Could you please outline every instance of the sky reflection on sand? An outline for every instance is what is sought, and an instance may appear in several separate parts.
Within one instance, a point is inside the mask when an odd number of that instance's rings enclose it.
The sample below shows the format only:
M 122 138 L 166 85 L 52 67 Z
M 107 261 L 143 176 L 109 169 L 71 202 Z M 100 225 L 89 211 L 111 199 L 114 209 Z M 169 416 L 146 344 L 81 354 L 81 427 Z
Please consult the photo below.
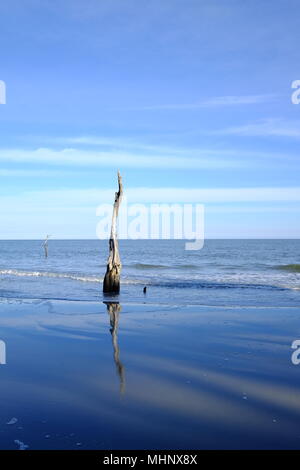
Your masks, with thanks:
M 102 444 L 94 436 L 105 435 L 103 448 L 133 448 L 137 447 L 166 448 L 223 448 L 300 447 L 299 420 L 300 416 L 299 370 L 290 361 L 290 345 L 295 336 L 295 311 L 287 309 L 277 312 L 262 309 L 252 310 L 232 310 L 158 308 L 152 305 L 124 305 L 112 304 L 49 302 L 1 304 L 0 329 L 8 350 L 7 365 L 0 369 L 1 386 L 0 399 L 5 405 L 5 423 L 14 415 L 23 423 L 24 430 L 15 432 L 14 437 L 29 444 L 31 448 L 71 448 L 66 441 L 66 434 L 73 429 L 84 448 L 100 448 Z M 44 415 L 53 436 L 53 429 L 60 435 L 45 441 L 41 428 L 34 425 Z M 10 432 L 0 424 L 0 448 L 10 446 Z

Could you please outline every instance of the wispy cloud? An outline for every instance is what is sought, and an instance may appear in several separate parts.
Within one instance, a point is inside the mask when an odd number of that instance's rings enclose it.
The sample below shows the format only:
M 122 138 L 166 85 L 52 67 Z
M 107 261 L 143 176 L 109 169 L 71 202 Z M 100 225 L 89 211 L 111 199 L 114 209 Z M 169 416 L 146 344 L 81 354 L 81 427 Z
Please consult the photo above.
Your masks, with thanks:
M 278 95 L 272 94 L 261 94 L 259 95 L 231 95 L 215 97 L 210 98 L 205 100 L 201 100 L 197 102 L 191 103 L 163 104 L 144 106 L 139 109 L 145 110 L 185 110 L 203 108 L 211 108 L 232 106 L 251 105 L 259 104 L 276 100 Z
M 300 213 L 300 205 L 282 206 L 282 204 L 276 204 L 271 206 L 267 206 L 259 204 L 255 204 L 250 206 L 246 205 L 219 205 L 214 205 L 216 206 L 208 205 L 206 206 L 205 211 L 206 214 L 213 213 L 226 214 L 226 213 L 230 214 L 234 213 L 245 214 L 259 214 L 282 213 Z
M 253 123 L 241 126 L 231 127 L 211 132 L 217 135 L 229 135 L 252 136 L 268 136 L 283 137 L 300 138 L 300 121 L 296 120 L 294 121 L 290 120 L 270 119 L 266 119 Z
M 168 188 L 164 187 L 153 188 L 145 187 L 130 187 L 126 189 L 126 196 L 129 203 L 201 203 L 208 204 L 213 203 L 222 204 L 227 203 L 270 202 L 296 202 L 300 201 L 300 187 L 279 187 L 211 188 L 207 189 L 172 187 Z M 12 204 L 18 204 L 22 199 L 22 204 L 33 209 L 36 207 L 54 207 L 77 208 L 82 207 L 96 208 L 98 204 L 107 203 L 112 203 L 115 189 L 98 189 L 94 188 L 84 189 L 75 188 L 73 189 L 62 189 L 38 191 L 25 191 L 17 195 L 0 197 L 1 206 L 6 209 Z
M 76 172 L 68 171 L 63 172 L 60 170 L 51 170 L 47 169 L 43 170 L 27 169 L 22 169 L 18 170 L 16 169 L 12 169 L 0 168 L 0 177 L 18 177 L 22 178 L 26 177 L 35 178 L 41 178 L 64 177 L 72 175 L 76 175 Z
M 297 154 L 256 151 L 234 148 L 215 148 L 203 147 L 197 148 L 156 145 L 140 142 L 134 139 L 108 138 L 100 136 L 71 136 L 73 137 L 45 138 L 41 139 L 53 145 L 46 148 L 35 148 L 31 150 L 22 148 L 0 148 L 0 163 L 4 164 L 0 171 L 0 176 L 23 177 L 41 177 L 62 176 L 65 168 L 65 175 L 77 174 L 84 169 L 85 173 L 96 168 L 132 168 L 136 169 L 185 170 L 216 170 L 258 168 L 263 168 L 275 161 L 277 166 L 284 167 L 291 165 L 300 165 L 299 159 Z M 12 163 L 20 164 L 22 168 L 5 168 Z M 70 147 L 57 148 L 58 145 L 70 145 Z M 49 166 L 60 168 L 50 170 Z M 25 167 L 28 162 L 31 167 Z
M 62 165 L 82 167 L 116 167 L 132 168 L 199 169 L 233 168 L 246 166 L 242 160 L 222 156 L 222 152 L 218 152 L 214 155 L 208 152 L 195 151 L 192 157 L 187 154 L 182 154 L 182 156 L 161 154 L 157 153 L 140 155 L 140 153 L 128 152 L 124 152 L 110 149 L 106 151 L 94 151 L 80 150 L 72 148 L 66 148 L 58 150 L 47 148 L 39 148 L 34 150 L 14 149 L 0 149 L 0 161 L 5 162 L 30 163 L 62 166 Z
M 191 148 L 189 150 L 172 146 L 160 145 L 155 145 L 142 142 L 134 138 L 126 137 L 128 138 L 124 138 L 115 137 L 111 138 L 98 135 L 82 135 L 80 136 L 69 136 L 57 138 L 50 138 L 50 143 L 58 143 L 62 145 L 88 146 L 102 148 L 109 148 L 113 150 L 117 149 L 128 150 L 132 151 L 132 150 L 148 152 L 153 152 L 163 154 L 167 154 L 186 155 L 187 152 L 191 153 Z

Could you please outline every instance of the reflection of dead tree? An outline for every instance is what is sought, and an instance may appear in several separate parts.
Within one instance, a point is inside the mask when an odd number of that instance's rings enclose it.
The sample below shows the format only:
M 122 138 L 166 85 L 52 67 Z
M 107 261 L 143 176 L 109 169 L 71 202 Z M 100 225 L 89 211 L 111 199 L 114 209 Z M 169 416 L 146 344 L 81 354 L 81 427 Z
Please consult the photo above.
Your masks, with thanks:
M 117 333 L 118 335 L 119 314 L 121 310 L 121 305 L 117 302 L 104 302 L 107 307 L 107 311 L 110 316 L 110 324 L 111 328 L 110 330 L 112 337 L 112 341 L 114 353 L 114 360 L 119 378 L 120 378 L 120 392 L 123 394 L 125 391 L 125 369 L 120 359 L 120 351 L 118 343 L 118 338 Z
M 49 257 L 48 256 L 48 241 L 50 237 L 50 235 L 47 235 L 43 245 L 44 246 L 45 254 L 45 258 Z
M 107 263 L 107 268 L 103 284 L 103 293 L 113 293 L 118 294 L 120 290 L 120 274 L 122 265 L 120 260 L 118 244 L 117 235 L 117 219 L 119 210 L 119 206 L 121 202 L 123 193 L 123 188 L 121 176 L 118 171 L 118 185 L 119 187 L 118 192 L 115 193 L 115 199 L 113 209 L 112 221 L 110 238 L 109 243 L 109 255 Z

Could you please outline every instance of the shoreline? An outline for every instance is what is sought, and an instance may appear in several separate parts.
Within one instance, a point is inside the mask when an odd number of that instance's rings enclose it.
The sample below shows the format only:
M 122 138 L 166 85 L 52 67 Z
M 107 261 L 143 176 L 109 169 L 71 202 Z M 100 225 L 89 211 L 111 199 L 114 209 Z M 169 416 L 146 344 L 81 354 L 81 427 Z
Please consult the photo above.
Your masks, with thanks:
M 127 307 L 131 306 L 134 307 L 143 307 L 147 306 L 152 307 L 168 306 L 175 309 L 212 309 L 221 310 L 225 309 L 234 310 L 239 309 L 244 310 L 268 310 L 272 309 L 285 310 L 300 310 L 300 306 L 294 305 L 252 305 L 220 304 L 210 304 L 192 303 L 186 304 L 174 303 L 170 303 L 170 301 L 152 301 L 146 300 L 142 301 L 137 299 L 131 301 L 117 296 L 116 298 L 110 297 L 106 298 L 104 297 L 98 300 L 76 299 L 44 298 L 32 297 L 28 298 L 8 297 L 0 296 L 0 304 L 44 304 L 42 303 L 72 304 L 79 305 L 77 304 L 98 306 L 110 302 L 115 302 Z

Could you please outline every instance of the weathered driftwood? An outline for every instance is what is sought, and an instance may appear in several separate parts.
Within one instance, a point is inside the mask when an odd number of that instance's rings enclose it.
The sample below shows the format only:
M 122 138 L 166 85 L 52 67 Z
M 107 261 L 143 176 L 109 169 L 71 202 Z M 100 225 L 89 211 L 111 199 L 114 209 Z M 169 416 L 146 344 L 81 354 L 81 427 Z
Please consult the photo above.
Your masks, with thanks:
M 120 359 L 120 351 L 118 343 L 118 336 L 119 314 L 121 310 L 121 305 L 117 302 L 104 302 L 107 307 L 107 311 L 110 317 L 110 324 L 111 328 L 110 331 L 112 336 L 112 340 L 114 355 L 114 360 L 116 367 L 117 372 L 120 380 L 120 392 L 123 394 L 125 391 L 125 370 L 123 365 Z
M 120 274 L 122 265 L 120 260 L 118 243 L 117 236 L 117 220 L 119 209 L 120 204 L 122 199 L 123 191 L 122 181 L 120 173 L 118 171 L 118 182 L 119 190 L 115 194 L 115 199 L 113 209 L 112 221 L 110 238 L 109 243 L 109 255 L 107 263 L 107 268 L 103 283 L 103 293 L 111 293 L 118 294 L 120 290 Z

